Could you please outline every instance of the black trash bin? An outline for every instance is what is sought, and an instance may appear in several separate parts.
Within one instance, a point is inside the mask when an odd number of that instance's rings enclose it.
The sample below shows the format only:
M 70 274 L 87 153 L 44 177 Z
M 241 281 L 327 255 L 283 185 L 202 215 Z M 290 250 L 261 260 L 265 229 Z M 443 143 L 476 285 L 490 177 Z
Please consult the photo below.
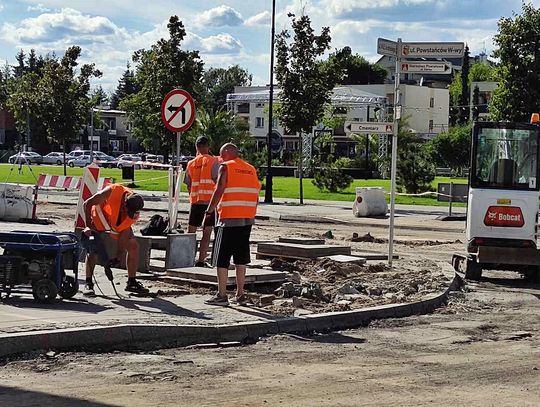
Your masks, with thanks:
M 127 179 L 134 181 L 134 166 L 123 166 L 122 169 L 122 179 L 126 180 Z

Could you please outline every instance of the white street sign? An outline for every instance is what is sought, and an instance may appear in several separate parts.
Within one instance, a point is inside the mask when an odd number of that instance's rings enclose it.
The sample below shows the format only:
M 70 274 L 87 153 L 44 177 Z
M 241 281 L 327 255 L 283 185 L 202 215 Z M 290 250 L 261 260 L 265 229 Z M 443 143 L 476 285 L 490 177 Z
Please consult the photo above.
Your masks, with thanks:
M 382 55 L 393 56 L 397 56 L 397 42 L 389 40 L 382 38 L 378 38 L 377 45 L 377 53 Z
M 401 49 L 401 57 L 446 57 L 461 58 L 464 54 L 464 43 L 460 42 L 446 42 L 442 43 L 430 42 L 403 42 Z
M 175 89 L 168 93 L 163 100 L 161 107 L 161 117 L 164 124 L 167 128 L 173 132 L 182 132 L 188 129 L 193 124 L 196 113 L 195 104 L 193 98 L 187 91 L 180 89 Z
M 380 134 L 392 134 L 394 125 L 392 122 L 364 122 L 350 121 L 346 121 L 344 125 L 345 131 L 347 133 L 357 133 Z
M 401 63 L 401 71 L 404 73 L 426 73 L 447 74 L 451 74 L 452 70 L 452 64 L 447 62 L 434 62 L 412 61 L 406 61 Z

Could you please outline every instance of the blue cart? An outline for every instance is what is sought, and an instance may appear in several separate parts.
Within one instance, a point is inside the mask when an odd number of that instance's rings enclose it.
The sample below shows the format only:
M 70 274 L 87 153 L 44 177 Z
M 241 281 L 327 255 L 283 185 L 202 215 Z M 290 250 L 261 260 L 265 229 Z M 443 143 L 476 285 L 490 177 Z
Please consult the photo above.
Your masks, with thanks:
M 9 297 L 12 292 L 26 292 L 31 291 L 35 299 L 40 302 L 51 302 L 59 295 L 65 299 L 73 297 L 78 291 L 78 274 L 79 242 L 77 236 L 72 233 L 60 233 L 14 231 L 10 232 L 0 232 L 0 248 L 4 249 L 0 257 L 0 296 Z M 68 275 L 65 270 L 72 269 L 73 275 Z

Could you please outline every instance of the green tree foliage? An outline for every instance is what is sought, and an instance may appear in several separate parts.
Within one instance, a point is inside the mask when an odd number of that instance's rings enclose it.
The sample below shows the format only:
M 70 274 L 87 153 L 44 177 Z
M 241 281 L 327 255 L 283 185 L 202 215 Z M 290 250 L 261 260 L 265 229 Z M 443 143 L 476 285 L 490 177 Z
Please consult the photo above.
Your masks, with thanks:
M 114 109 L 118 109 L 121 102 L 129 96 L 134 94 L 139 91 L 139 87 L 136 81 L 134 72 L 131 68 L 130 64 L 128 63 L 125 70 L 120 78 L 116 89 L 111 96 L 110 100 L 111 108 Z
M 94 64 L 88 64 L 82 65 L 77 69 L 79 65 L 77 61 L 81 54 L 81 48 L 76 45 L 67 49 L 64 56 L 59 60 L 51 57 L 46 61 L 43 70 L 43 76 L 39 80 L 35 94 L 37 103 L 40 107 L 39 118 L 46 129 L 48 138 L 52 141 L 63 145 L 65 150 L 66 144 L 77 137 L 82 126 L 86 124 L 91 105 L 89 96 L 90 88 L 90 78 L 101 77 L 101 72 L 95 68 Z
M 251 149 L 255 141 L 249 134 L 249 125 L 245 120 L 237 116 L 232 112 L 223 110 L 213 111 L 208 111 L 201 107 L 197 112 L 196 122 L 192 128 L 186 135 L 185 139 L 190 151 L 194 152 L 194 144 L 197 137 L 203 135 L 209 139 L 210 151 L 215 154 L 219 154 L 220 149 L 226 142 L 231 142 L 237 145 L 243 152 Z
M 463 167 L 467 167 L 469 163 L 471 138 L 471 125 L 466 125 L 453 127 L 447 132 L 443 132 L 437 135 L 426 144 L 426 148 L 429 154 L 436 166 L 452 168 L 455 173 L 459 172 Z
M 103 89 L 101 85 L 100 85 L 93 89 L 90 96 L 91 102 L 93 106 L 106 105 L 109 99 L 109 97 L 105 91 Z
M 407 193 L 421 193 L 429 190 L 432 182 L 435 177 L 435 168 L 424 142 L 417 134 L 410 132 L 408 124 L 407 118 L 401 118 L 399 126 L 398 139 L 397 184 L 404 188 Z
M 371 63 L 359 54 L 353 54 L 350 47 L 346 47 L 331 54 L 328 59 L 321 64 L 326 65 L 335 66 L 341 70 L 341 78 L 338 83 L 342 85 L 380 84 L 384 83 L 387 73 L 386 69 L 380 65 Z
M 459 101 L 459 123 L 463 125 L 469 120 L 469 114 L 470 110 L 469 108 L 470 88 L 470 84 L 468 79 L 467 81 L 461 80 L 461 93 Z M 470 69 L 469 56 L 469 49 L 466 44 L 464 51 L 462 70 L 461 74 L 463 78 L 469 78 Z
M 290 133 L 311 132 L 312 127 L 320 121 L 324 113 L 324 106 L 330 102 L 330 93 L 339 79 L 339 73 L 334 65 L 318 63 L 318 58 L 328 51 L 331 39 L 329 27 L 323 27 L 321 34 L 317 36 L 312 28 L 310 18 L 306 15 L 296 18 L 294 14 L 288 14 L 292 21 L 292 27 L 294 34 L 292 41 L 290 32 L 285 30 L 276 36 L 276 77 L 281 90 L 278 114 L 279 120 Z
M 176 88 L 186 89 L 198 102 L 201 96 L 200 85 L 203 73 L 203 63 L 200 59 L 198 51 L 186 51 L 181 48 L 187 32 L 177 16 L 172 16 L 169 20 L 168 27 L 170 39 L 161 39 L 149 49 L 145 49 L 135 52 L 133 59 L 136 64 L 135 75 L 136 82 L 139 87 L 138 92 L 127 97 L 120 103 L 120 107 L 127 112 L 128 119 L 132 125 L 132 132 L 145 148 L 168 156 L 174 143 L 175 137 L 165 127 L 161 121 L 160 108 L 164 95 Z
M 511 18 L 500 18 L 498 25 L 498 31 L 494 39 L 498 48 L 494 52 L 494 57 L 499 58 L 500 64 L 497 70 L 497 79 L 499 86 L 495 91 L 489 109 L 494 120 L 507 120 L 515 122 L 528 121 L 531 112 L 540 112 L 540 9 L 536 9 L 531 3 L 522 3 L 522 15 L 515 15 Z
M 206 108 L 206 110 L 215 112 L 226 107 L 226 95 L 234 92 L 234 86 L 250 86 L 252 81 L 252 75 L 246 70 L 237 65 L 233 65 L 227 69 L 221 68 L 211 68 L 205 72 L 202 81 L 205 95 L 203 103 Z

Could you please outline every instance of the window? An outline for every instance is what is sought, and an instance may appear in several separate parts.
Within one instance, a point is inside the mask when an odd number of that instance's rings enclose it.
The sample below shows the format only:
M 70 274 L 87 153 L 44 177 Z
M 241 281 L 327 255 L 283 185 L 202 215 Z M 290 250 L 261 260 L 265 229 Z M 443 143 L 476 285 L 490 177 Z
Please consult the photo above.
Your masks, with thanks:
M 432 96 L 430 99 L 430 108 L 433 108 L 434 106 L 434 99 Z
M 429 132 L 433 132 L 433 129 L 434 125 L 433 120 L 429 120 L 429 125 L 428 123 L 429 131 Z
M 475 126 L 473 137 L 473 154 L 471 186 L 476 188 L 489 187 L 487 188 L 538 190 L 536 180 L 537 174 L 538 132 L 535 127 L 521 125 L 519 129 L 509 125 L 496 126 L 487 124 Z
M 264 128 L 264 118 L 262 117 L 256 117 L 255 127 L 258 128 Z
M 272 127 L 273 129 L 277 129 L 278 127 L 278 120 L 277 118 L 273 118 L 272 121 Z
M 264 108 L 264 103 L 256 103 L 255 107 L 258 108 Z

